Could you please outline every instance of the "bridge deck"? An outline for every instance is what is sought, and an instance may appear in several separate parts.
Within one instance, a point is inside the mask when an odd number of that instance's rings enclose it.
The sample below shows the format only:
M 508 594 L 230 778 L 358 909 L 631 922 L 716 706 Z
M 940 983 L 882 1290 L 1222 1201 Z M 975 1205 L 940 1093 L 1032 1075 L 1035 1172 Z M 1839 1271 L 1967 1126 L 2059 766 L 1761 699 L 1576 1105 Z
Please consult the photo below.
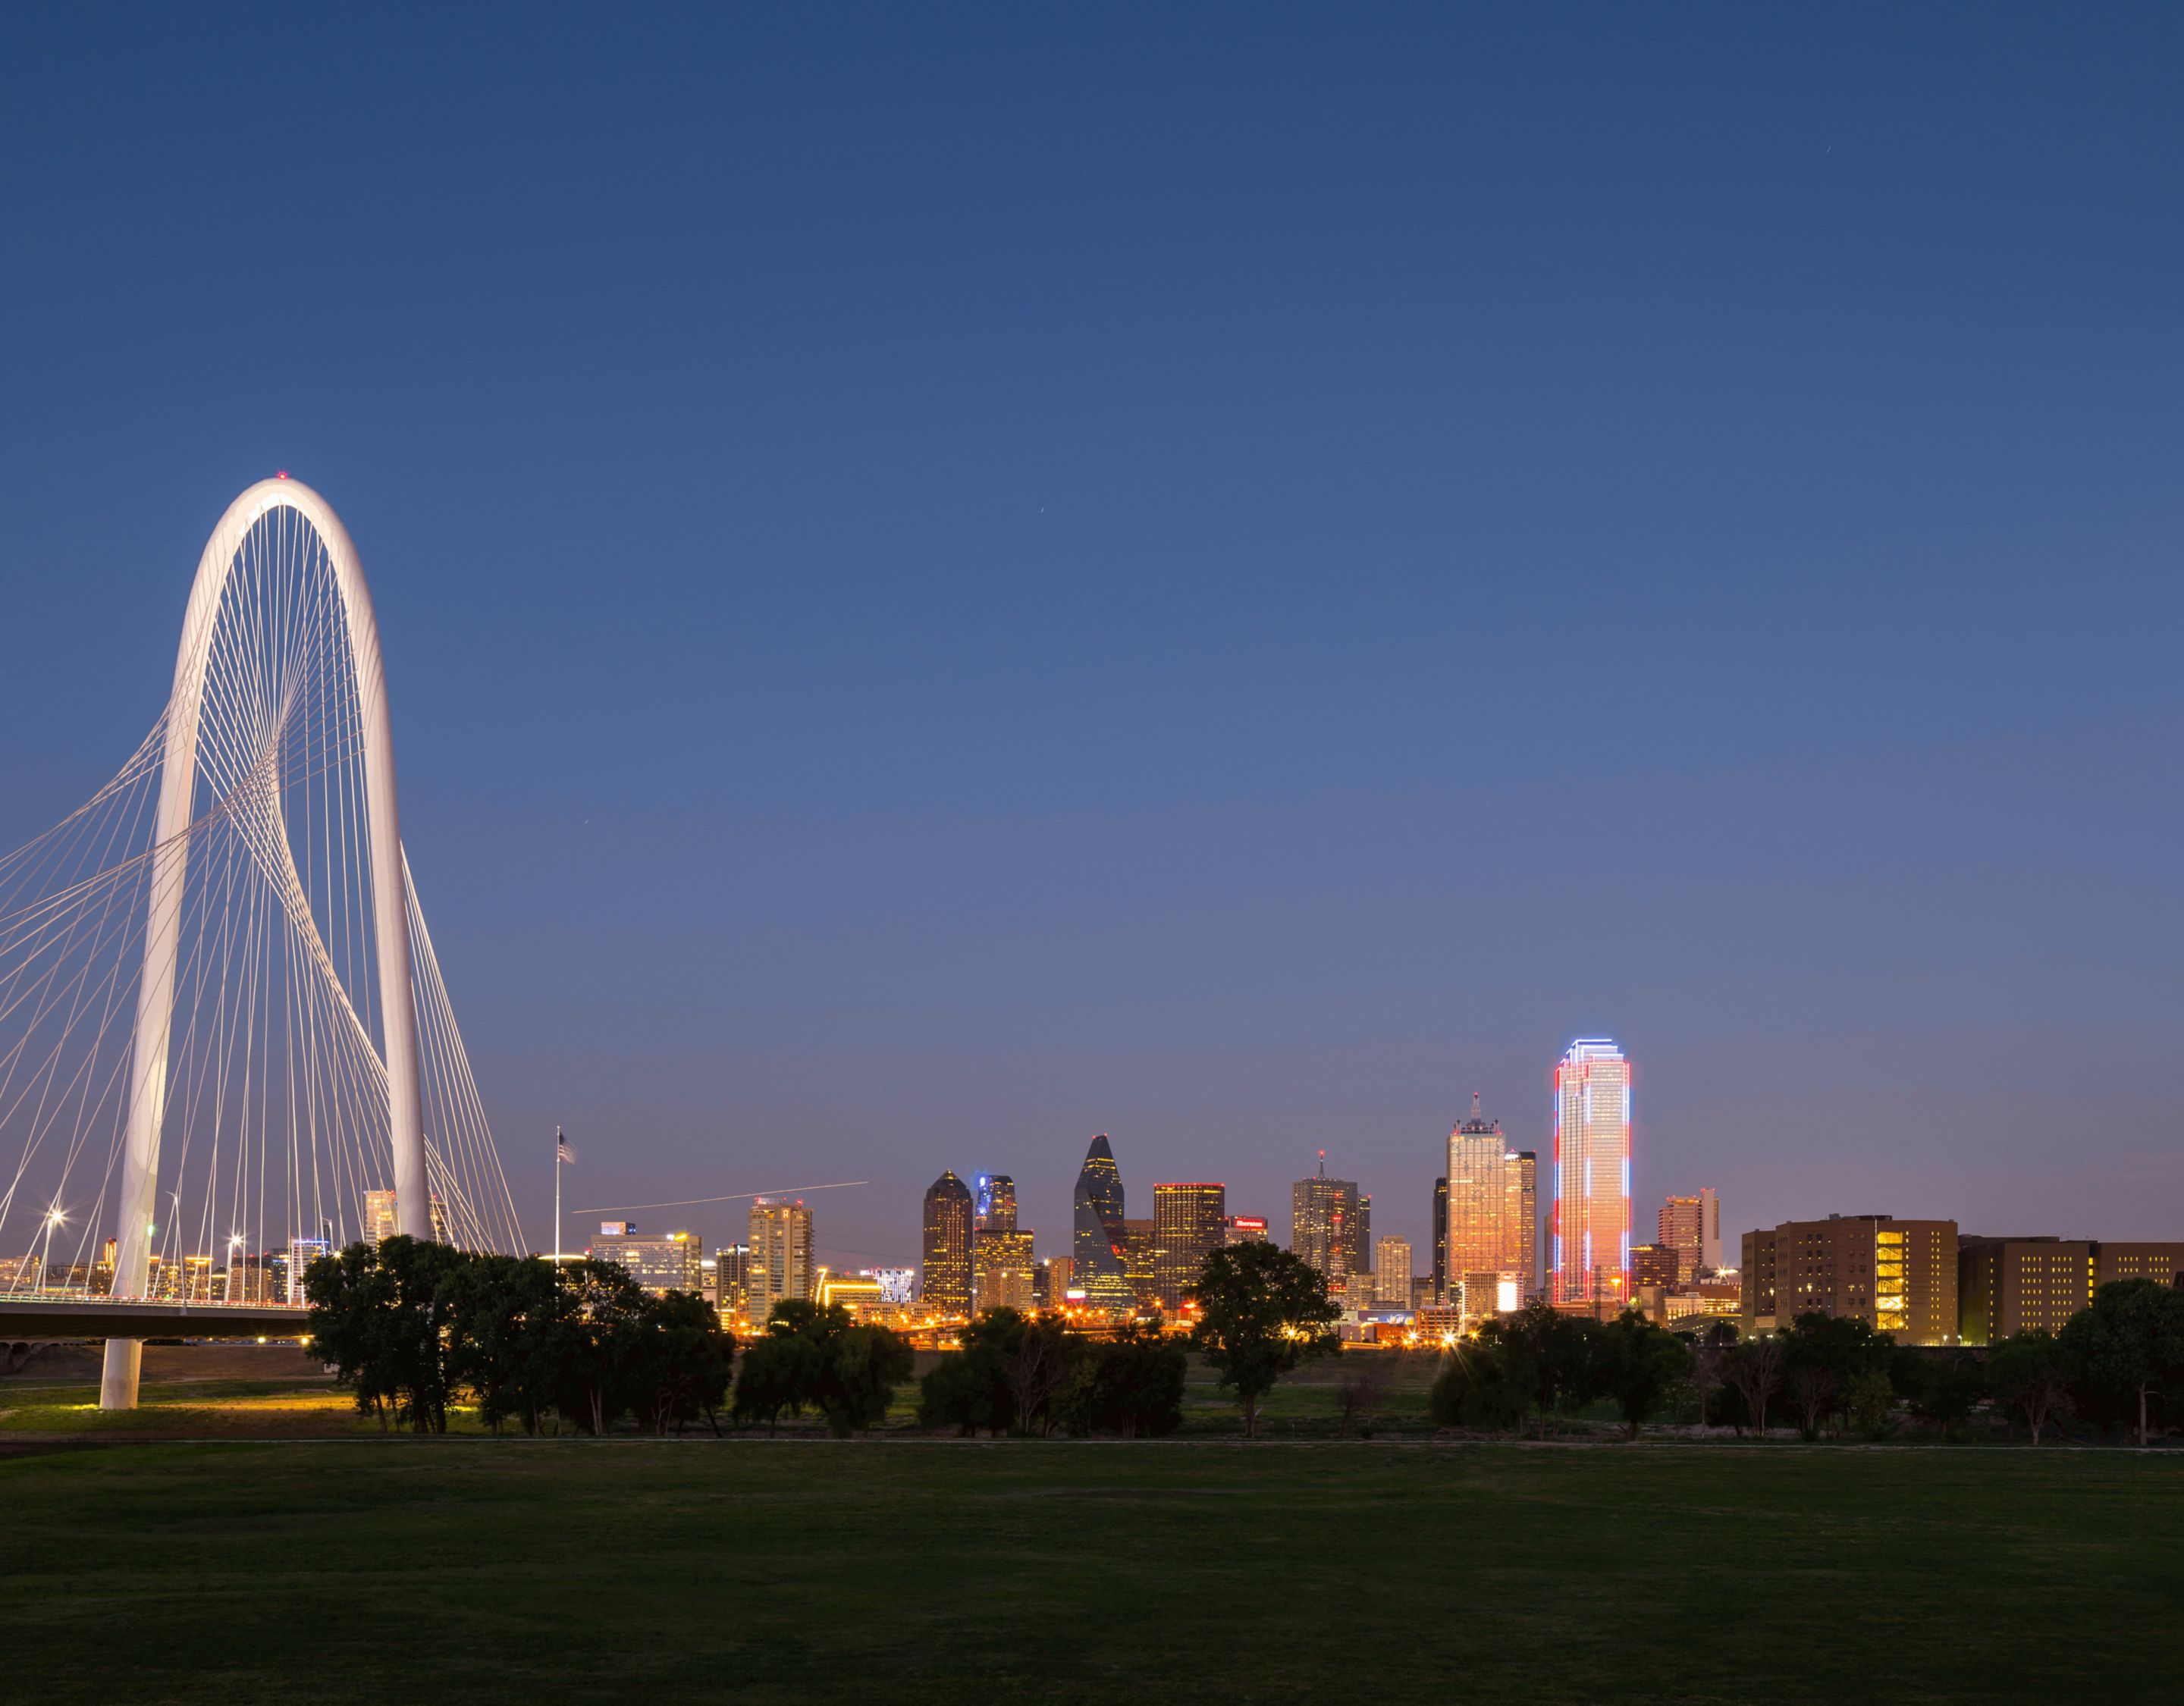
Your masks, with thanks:
M 246 1338 L 299 1335 L 309 1313 L 303 1307 L 196 1303 L 164 1303 L 100 1299 L 61 1301 L 0 1296 L 0 1341 L 21 1341 L 109 1338 Z

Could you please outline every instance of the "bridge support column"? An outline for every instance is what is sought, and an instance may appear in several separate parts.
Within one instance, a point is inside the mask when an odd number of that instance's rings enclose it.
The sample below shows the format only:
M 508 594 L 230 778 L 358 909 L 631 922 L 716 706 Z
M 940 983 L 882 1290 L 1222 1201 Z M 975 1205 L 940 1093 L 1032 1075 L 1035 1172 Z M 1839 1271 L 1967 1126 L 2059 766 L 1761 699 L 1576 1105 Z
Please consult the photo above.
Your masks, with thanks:
M 142 1341 L 109 1338 L 106 1341 L 100 1397 L 101 1410 L 132 1410 L 137 1407 Z

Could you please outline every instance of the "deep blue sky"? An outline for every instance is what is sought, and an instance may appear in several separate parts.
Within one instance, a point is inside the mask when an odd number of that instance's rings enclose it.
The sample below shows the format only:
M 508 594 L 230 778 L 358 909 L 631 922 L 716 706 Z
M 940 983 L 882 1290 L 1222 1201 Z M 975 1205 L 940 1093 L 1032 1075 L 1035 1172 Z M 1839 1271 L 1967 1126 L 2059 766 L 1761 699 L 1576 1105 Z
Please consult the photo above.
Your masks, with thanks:
M 406 839 L 532 1236 L 546 1240 L 553 1123 L 584 1142 L 572 1201 L 637 1201 L 870 1177 L 817 1201 L 821 1246 L 838 1261 L 912 1257 L 919 1192 L 943 1166 L 1014 1171 L 1043 1246 L 1063 1247 L 1069 1183 L 1091 1133 L 1110 1132 L 1137 1213 L 1156 1178 L 1225 1178 L 1233 1209 L 1275 1217 L 1315 1148 L 1376 1194 L 1375 1226 L 1423 1239 L 1440 1141 L 1476 1087 L 1518 1140 L 1544 1141 L 1551 1063 L 1573 1034 L 1611 1033 L 1639 1062 L 1638 1221 L 1672 1188 L 1720 1188 L 1727 1231 L 1831 1210 L 1954 1214 L 1970 1229 L 2184 1235 L 2178 543 L 2184 538 L 2184 14 L 2173 8 L 1279 9 L 1261 6 L 642 11 L 11 8 L 0 15 L 0 839 L 21 841 L 86 797 L 126 755 L 163 699 L 189 575 L 210 522 L 242 485 L 285 466 L 326 493 L 359 542 L 387 633 Z

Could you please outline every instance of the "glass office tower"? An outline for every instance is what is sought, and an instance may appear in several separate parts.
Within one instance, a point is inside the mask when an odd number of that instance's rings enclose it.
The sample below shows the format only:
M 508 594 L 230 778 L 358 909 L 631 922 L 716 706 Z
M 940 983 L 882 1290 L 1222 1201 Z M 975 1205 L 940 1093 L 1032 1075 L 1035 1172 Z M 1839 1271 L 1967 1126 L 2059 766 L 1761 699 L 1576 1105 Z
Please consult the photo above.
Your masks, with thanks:
M 1555 1070 L 1553 1094 L 1554 1154 L 1553 1301 L 1557 1303 L 1587 1303 L 1618 1309 L 1630 1298 L 1630 1169 L 1631 1129 L 1631 1066 L 1617 1045 L 1608 1039 L 1582 1039 L 1574 1042 Z

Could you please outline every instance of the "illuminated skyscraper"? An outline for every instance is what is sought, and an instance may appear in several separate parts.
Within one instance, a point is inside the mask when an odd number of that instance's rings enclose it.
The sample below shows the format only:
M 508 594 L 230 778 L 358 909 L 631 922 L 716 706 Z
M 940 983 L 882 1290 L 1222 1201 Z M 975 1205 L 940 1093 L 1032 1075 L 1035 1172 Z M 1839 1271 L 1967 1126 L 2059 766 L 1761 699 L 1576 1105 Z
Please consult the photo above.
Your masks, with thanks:
M 1411 1306 L 1412 1249 L 1407 1239 L 1388 1235 L 1379 1240 L 1376 1247 L 1375 1280 L 1375 1300 L 1384 1307 L 1407 1308 Z
M 1530 1296 L 1538 1285 L 1538 1219 L 1535 1151 L 1516 1151 L 1506 1158 L 1504 1244 L 1505 1256 L 1502 1272 L 1516 1277 L 1519 1302 Z
M 1352 1274 L 1370 1272 L 1369 1226 L 1371 1198 L 1360 1193 L 1356 1182 L 1327 1178 L 1322 1150 L 1317 1174 L 1293 1183 L 1290 1251 L 1324 1275 L 1332 1287 L 1344 1285 Z
M 663 1296 L 669 1289 L 698 1292 L 702 1283 L 701 1241 L 695 1234 L 682 1230 L 654 1236 L 641 1235 L 632 1222 L 602 1223 L 599 1235 L 586 1248 L 587 1259 L 619 1263 L 638 1285 L 655 1296 Z
M 1453 1127 L 1448 1141 L 1446 1271 L 1455 1275 L 1499 1271 L 1505 1266 L 1505 1228 L 1508 1215 L 1508 1151 L 1501 1124 L 1484 1118 L 1476 1092 L 1471 1117 Z
M 1195 1286 L 1206 1257 L 1226 1243 L 1225 1185 L 1219 1183 L 1156 1183 L 1154 1186 L 1155 1281 L 1162 1306 L 1169 1311 L 1178 1307 L 1184 1294 Z
M 1448 1180 L 1445 1175 L 1435 1179 L 1432 1217 L 1433 1237 L 1432 1299 L 1438 1303 L 1446 1296 L 1447 1284 L 1447 1238 Z
M 789 1299 L 810 1300 L 814 1293 L 811 1212 L 801 1201 L 783 1202 L 760 1198 L 754 1201 L 749 1212 L 749 1250 L 746 1270 L 748 1319 L 760 1324 L 768 1318 L 775 1303 Z
M 968 1317 L 972 1303 L 974 1206 L 972 1192 L 961 1179 L 948 1169 L 929 1187 L 923 1199 L 923 1254 L 922 1299 L 928 1313 L 944 1317 Z
M 749 1303 L 750 1248 L 747 1244 L 738 1244 L 716 1248 L 713 1256 L 717 1306 L 725 1319 L 747 1319 Z
M 1028 1314 L 1036 1306 L 1032 1231 L 1027 1230 L 978 1231 L 974 1241 L 973 1307 L 978 1314 L 1006 1306 Z
M 1702 1267 L 1711 1269 L 1721 1265 L 1718 1196 L 1710 1187 L 1693 1195 L 1669 1196 L 1658 1214 L 1657 1241 L 1679 1252 L 1680 1280 L 1690 1281 Z
M 1128 1272 L 1123 1187 L 1108 1139 L 1103 1133 L 1092 1140 L 1075 1189 L 1070 1291 L 1082 1293 L 1081 1303 L 1088 1308 L 1128 1311 L 1135 1302 Z
M 1555 1194 L 1553 1238 L 1553 1302 L 1618 1306 L 1630 1298 L 1630 1168 L 1631 1147 L 1631 1065 L 1610 1039 L 1582 1039 L 1574 1042 L 1556 1068 L 1553 1092 Z
M 1016 1189 L 1011 1175 L 981 1173 L 976 1176 L 974 1190 L 975 1229 L 979 1232 L 1012 1232 L 1017 1229 L 1017 1209 Z

